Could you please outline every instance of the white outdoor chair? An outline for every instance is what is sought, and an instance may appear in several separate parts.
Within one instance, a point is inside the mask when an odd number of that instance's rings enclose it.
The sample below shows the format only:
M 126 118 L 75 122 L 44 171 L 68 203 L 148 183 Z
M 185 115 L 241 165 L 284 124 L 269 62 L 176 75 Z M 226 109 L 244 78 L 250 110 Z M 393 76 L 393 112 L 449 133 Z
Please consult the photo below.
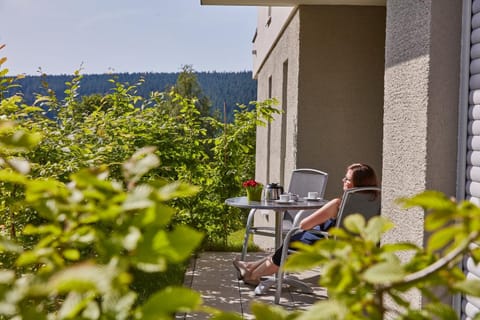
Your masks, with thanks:
M 293 169 L 287 193 L 297 194 L 300 199 L 307 196 L 309 191 L 314 191 L 318 192 L 319 197 L 323 199 L 328 178 L 328 174 L 320 170 L 304 168 L 305 169 Z M 251 234 L 273 237 L 275 237 L 275 227 L 257 227 L 253 226 L 254 218 L 257 211 L 256 209 L 251 209 L 248 216 L 246 224 L 246 228 L 242 251 L 241 260 L 245 260 L 247 254 L 249 238 Z M 299 211 L 287 211 L 284 216 L 283 223 L 283 233 L 286 234 L 294 225 L 298 225 L 300 220 L 315 210 L 301 210 Z
M 362 214 L 367 221 L 371 218 L 380 214 L 381 208 L 381 189 L 377 187 L 362 187 L 349 189 L 344 192 L 337 216 L 335 227 L 342 227 L 344 219 L 351 214 L 358 213 Z M 285 237 L 283 243 L 283 248 L 281 262 L 279 270 L 276 276 L 276 281 L 275 304 L 279 304 L 285 276 L 283 269 L 288 253 L 293 251 L 289 247 L 291 236 L 302 230 L 296 225 L 292 228 L 291 228 Z M 295 283 L 295 286 L 302 289 L 305 293 L 312 293 L 312 289 L 307 284 L 295 279 L 289 279 L 289 283 Z M 329 237 L 329 233 L 316 230 L 312 230 L 311 232 L 320 234 L 327 238 Z

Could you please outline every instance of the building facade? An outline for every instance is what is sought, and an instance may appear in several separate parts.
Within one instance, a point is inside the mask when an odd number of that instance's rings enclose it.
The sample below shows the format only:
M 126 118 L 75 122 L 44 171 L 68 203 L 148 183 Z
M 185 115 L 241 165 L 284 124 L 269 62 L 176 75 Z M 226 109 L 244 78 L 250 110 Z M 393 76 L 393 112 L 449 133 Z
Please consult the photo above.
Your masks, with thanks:
M 257 131 L 256 178 L 261 181 L 287 184 L 290 173 L 294 168 L 310 167 L 329 172 L 326 198 L 341 194 L 341 182 L 346 166 L 353 162 L 364 162 L 372 165 L 380 175 L 382 191 L 382 214 L 394 222 L 395 228 L 384 237 L 385 242 L 408 241 L 422 246 L 427 238 L 424 228 L 424 211 L 417 209 L 404 210 L 396 204 L 395 199 L 415 194 L 428 189 L 437 190 L 461 200 L 466 198 L 479 204 L 480 194 L 480 108 L 480 61 L 480 16 L 480 0 L 308 0 L 202 0 L 204 4 L 258 5 L 258 22 L 253 44 L 253 73 L 258 82 L 258 99 L 277 98 L 283 111 L 272 124 Z M 462 313 L 474 314 L 480 305 L 452 296 L 451 301 Z M 422 296 L 412 291 L 411 300 L 414 305 L 422 306 Z M 477 267 L 470 264 L 465 271 L 477 275 Z

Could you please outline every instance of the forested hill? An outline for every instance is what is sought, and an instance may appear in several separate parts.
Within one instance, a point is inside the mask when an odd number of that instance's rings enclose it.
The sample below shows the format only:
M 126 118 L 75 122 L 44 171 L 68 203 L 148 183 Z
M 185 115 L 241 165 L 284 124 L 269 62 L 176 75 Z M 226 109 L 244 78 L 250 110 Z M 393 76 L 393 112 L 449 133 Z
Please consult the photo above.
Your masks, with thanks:
M 216 109 L 223 111 L 224 101 L 229 109 L 229 116 L 236 103 L 247 104 L 251 101 L 256 100 L 257 88 L 256 80 L 252 79 L 252 72 L 242 71 L 244 72 L 195 72 L 199 84 L 204 95 L 210 99 L 212 106 L 212 111 Z M 109 80 L 114 78 L 119 82 L 133 85 L 142 78 L 146 81 L 138 87 L 137 94 L 144 97 L 148 97 L 150 92 L 155 91 L 163 91 L 168 90 L 176 83 L 179 73 L 122 73 L 118 74 L 101 74 L 83 75 L 79 92 L 80 96 L 96 94 L 104 94 L 108 92 L 112 89 L 112 84 Z M 21 86 L 20 90 L 24 95 L 26 103 L 33 104 L 35 93 L 46 94 L 45 90 L 42 86 L 42 79 L 48 83 L 48 87 L 55 91 L 58 99 L 63 99 L 66 87 L 65 83 L 73 79 L 74 75 L 50 75 L 45 77 L 35 76 L 28 76 L 18 81 Z

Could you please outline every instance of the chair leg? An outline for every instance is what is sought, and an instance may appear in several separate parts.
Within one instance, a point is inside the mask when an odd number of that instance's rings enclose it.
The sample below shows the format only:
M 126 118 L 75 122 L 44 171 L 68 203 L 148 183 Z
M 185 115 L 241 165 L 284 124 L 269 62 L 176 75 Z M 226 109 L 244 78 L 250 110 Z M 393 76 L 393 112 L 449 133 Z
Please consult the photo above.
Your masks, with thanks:
M 247 253 L 248 247 L 249 238 L 251 233 L 251 228 L 253 224 L 253 220 L 256 210 L 257 209 L 251 209 L 248 216 L 247 220 L 245 233 L 242 250 L 241 259 L 243 261 L 245 261 Z
M 283 273 L 280 267 L 280 269 L 276 276 L 276 283 L 275 294 L 274 303 L 278 305 L 280 303 L 281 293 L 282 295 L 283 277 Z
M 290 230 L 284 238 L 282 252 L 280 265 L 276 275 L 276 287 L 274 303 L 279 305 L 283 287 L 284 273 L 283 269 L 284 269 L 285 262 L 287 257 L 289 248 L 290 240 L 293 234 L 299 230 L 299 229 L 300 228 L 296 227 Z

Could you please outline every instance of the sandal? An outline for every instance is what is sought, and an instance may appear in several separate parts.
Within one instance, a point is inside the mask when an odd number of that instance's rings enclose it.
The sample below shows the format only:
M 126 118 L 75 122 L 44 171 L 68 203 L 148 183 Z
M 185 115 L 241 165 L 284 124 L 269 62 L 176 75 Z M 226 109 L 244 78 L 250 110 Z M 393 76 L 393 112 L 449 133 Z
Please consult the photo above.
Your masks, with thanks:
M 233 264 L 237 271 L 237 276 L 239 281 L 240 280 L 244 279 L 245 274 L 249 273 L 246 267 L 245 262 L 239 260 L 235 260 L 234 259 Z

